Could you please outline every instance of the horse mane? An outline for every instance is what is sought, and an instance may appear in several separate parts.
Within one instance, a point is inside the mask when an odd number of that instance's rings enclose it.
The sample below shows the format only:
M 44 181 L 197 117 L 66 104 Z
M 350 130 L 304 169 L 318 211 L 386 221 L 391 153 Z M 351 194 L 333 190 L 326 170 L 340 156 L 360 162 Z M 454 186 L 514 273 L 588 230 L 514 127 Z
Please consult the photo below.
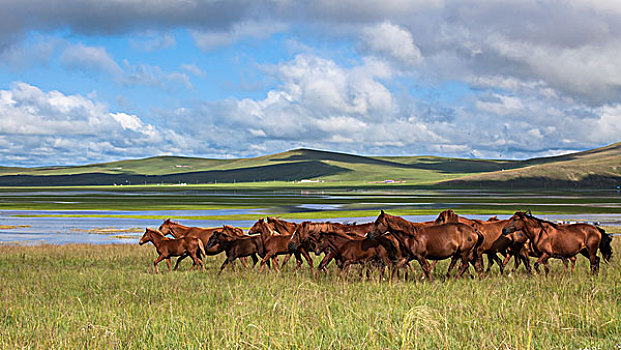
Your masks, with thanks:
M 448 209 L 443 211 L 438 215 L 438 216 L 434 222 L 435 224 L 450 223 L 459 223 L 459 216 L 452 209 Z
M 555 223 L 550 221 L 539 218 L 534 216 L 530 211 L 526 212 L 522 212 L 520 211 L 516 212 L 519 213 L 518 215 L 533 219 L 537 221 L 540 225 L 544 223 L 549 225 L 556 229 L 560 229 L 559 228 L 558 224 Z
M 410 232 L 414 232 L 418 230 L 415 224 L 399 216 L 390 215 L 383 212 L 379 216 L 384 215 L 389 224 L 389 226 L 394 227 L 399 231 L 410 233 Z

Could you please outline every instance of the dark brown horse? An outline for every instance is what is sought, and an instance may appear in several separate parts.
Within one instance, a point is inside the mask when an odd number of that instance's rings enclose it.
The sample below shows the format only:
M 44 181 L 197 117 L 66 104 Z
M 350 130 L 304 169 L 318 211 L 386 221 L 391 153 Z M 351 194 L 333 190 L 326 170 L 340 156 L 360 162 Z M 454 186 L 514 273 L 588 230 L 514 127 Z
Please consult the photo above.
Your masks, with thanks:
M 400 217 L 387 214 L 382 210 L 375 222 L 375 228 L 368 234 L 371 238 L 391 232 L 398 238 L 403 251 L 407 254 L 406 259 L 418 261 L 422 268 L 426 278 L 432 280 L 431 267 L 427 259 L 438 260 L 452 258 L 451 265 L 461 258 L 461 265 L 457 277 L 461 277 L 471 262 L 475 267 L 476 271 L 480 274 L 482 268 L 478 258 L 479 254 L 477 250 L 483 242 L 483 236 L 474 228 L 465 224 L 453 223 L 438 225 L 417 225 Z
M 319 239 L 319 246 L 323 247 L 327 251 L 326 257 L 330 256 L 338 262 L 342 277 L 346 276 L 350 265 L 355 264 L 370 264 L 379 265 L 381 274 L 380 278 L 383 278 L 384 270 L 386 266 L 392 265 L 391 252 L 391 243 L 387 241 L 382 242 L 383 238 L 379 237 L 374 239 L 357 237 L 353 238 L 343 233 L 329 232 L 321 232 Z M 321 271 L 327 265 L 328 261 L 325 258 L 318 267 Z
M 541 255 L 534 265 L 537 271 L 540 264 L 544 264 L 546 275 L 549 271 L 548 262 L 549 258 L 565 258 L 570 259 L 580 253 L 589 259 L 592 274 L 598 274 L 600 259 L 597 255 L 598 248 L 607 262 L 612 257 L 611 238 L 604 230 L 589 224 L 582 224 L 560 225 L 534 217 L 531 213 L 517 211 L 510 219 L 503 229 L 503 236 L 516 231 L 523 231 L 530 241 L 533 249 L 541 253 Z
M 502 235 L 502 230 L 509 220 L 498 220 L 495 216 L 493 220 L 485 221 L 467 218 L 457 215 L 452 209 L 441 212 L 435 222 L 436 224 L 453 223 L 462 223 L 473 227 L 479 231 L 483 236 L 484 240 L 478 251 L 481 254 L 486 254 L 488 258 L 488 266 L 486 272 L 490 270 L 495 261 L 498 265 L 502 275 L 504 266 L 503 261 L 498 257 L 497 253 L 501 253 L 505 256 L 507 250 L 512 243 L 510 239 Z
M 184 237 L 177 239 L 172 239 L 167 237 L 162 233 L 157 230 L 147 228 L 139 242 L 140 246 L 151 241 L 155 247 L 159 255 L 154 262 L 155 273 L 159 273 L 156 265 L 163 260 L 166 259 L 169 270 L 171 270 L 171 266 L 170 257 L 179 256 L 179 261 L 189 255 L 193 259 L 194 263 L 190 270 L 193 270 L 195 266 L 199 265 L 202 271 L 204 267 L 201 257 L 205 255 L 205 250 L 202 241 L 195 237 Z
M 240 258 L 257 255 L 262 258 L 265 256 L 265 252 L 262 239 L 260 235 L 242 236 L 243 237 L 231 235 L 222 231 L 216 231 L 211 236 L 205 248 L 208 249 L 218 244 L 225 252 L 227 257 L 226 259 L 220 268 L 218 275 L 229 264 Z

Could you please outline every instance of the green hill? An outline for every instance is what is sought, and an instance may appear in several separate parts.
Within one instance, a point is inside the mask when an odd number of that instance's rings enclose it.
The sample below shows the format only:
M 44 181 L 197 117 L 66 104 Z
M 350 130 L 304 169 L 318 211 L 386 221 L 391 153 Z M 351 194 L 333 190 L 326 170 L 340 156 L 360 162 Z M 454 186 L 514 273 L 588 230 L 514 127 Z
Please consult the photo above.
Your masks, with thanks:
M 386 179 L 403 180 L 410 184 L 429 186 L 433 185 L 454 187 L 489 186 L 497 187 L 566 186 L 582 185 L 605 187 L 621 182 L 621 143 L 597 149 L 555 157 L 539 158 L 521 161 L 465 159 L 426 156 L 404 157 L 371 157 L 309 149 L 298 149 L 259 157 L 235 159 L 209 159 L 189 157 L 164 156 L 78 166 L 25 168 L 0 167 L 0 186 L 81 185 L 140 184 L 147 183 L 205 183 L 222 182 L 287 181 L 307 179 L 321 179 L 327 181 L 360 181 L 365 182 L 382 181 Z

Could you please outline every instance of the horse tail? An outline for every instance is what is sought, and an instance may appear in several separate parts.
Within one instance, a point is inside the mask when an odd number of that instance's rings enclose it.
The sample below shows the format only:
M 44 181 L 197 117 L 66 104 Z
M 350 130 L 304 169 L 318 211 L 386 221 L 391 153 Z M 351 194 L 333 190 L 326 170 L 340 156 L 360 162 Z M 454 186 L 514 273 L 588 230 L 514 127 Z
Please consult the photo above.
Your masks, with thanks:
M 602 236 L 600 241 L 599 248 L 605 261 L 607 262 L 611 260 L 612 254 L 613 254 L 611 245 L 612 237 L 610 234 L 606 233 L 604 229 L 597 227 Z
M 198 245 L 200 252 L 201 255 L 202 253 L 202 258 L 200 255 L 199 258 L 201 260 L 207 255 L 205 251 L 204 245 L 201 239 L 198 239 Z

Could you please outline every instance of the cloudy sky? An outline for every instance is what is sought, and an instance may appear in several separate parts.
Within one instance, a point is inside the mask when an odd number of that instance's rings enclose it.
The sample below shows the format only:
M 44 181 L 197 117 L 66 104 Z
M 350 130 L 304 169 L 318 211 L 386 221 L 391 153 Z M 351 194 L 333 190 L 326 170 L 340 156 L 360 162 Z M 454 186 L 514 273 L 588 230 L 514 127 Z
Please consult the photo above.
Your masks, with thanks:
M 602 146 L 621 139 L 621 4 L 610 1 L 467 1 L 343 0 L 335 1 L 251 0 L 209 1 L 193 0 L 0 0 L 4 20 L 0 21 L 0 165 L 23 166 L 90 163 L 167 154 L 220 158 L 253 156 L 306 147 L 373 155 L 432 155 L 512 159 L 557 154 Z

